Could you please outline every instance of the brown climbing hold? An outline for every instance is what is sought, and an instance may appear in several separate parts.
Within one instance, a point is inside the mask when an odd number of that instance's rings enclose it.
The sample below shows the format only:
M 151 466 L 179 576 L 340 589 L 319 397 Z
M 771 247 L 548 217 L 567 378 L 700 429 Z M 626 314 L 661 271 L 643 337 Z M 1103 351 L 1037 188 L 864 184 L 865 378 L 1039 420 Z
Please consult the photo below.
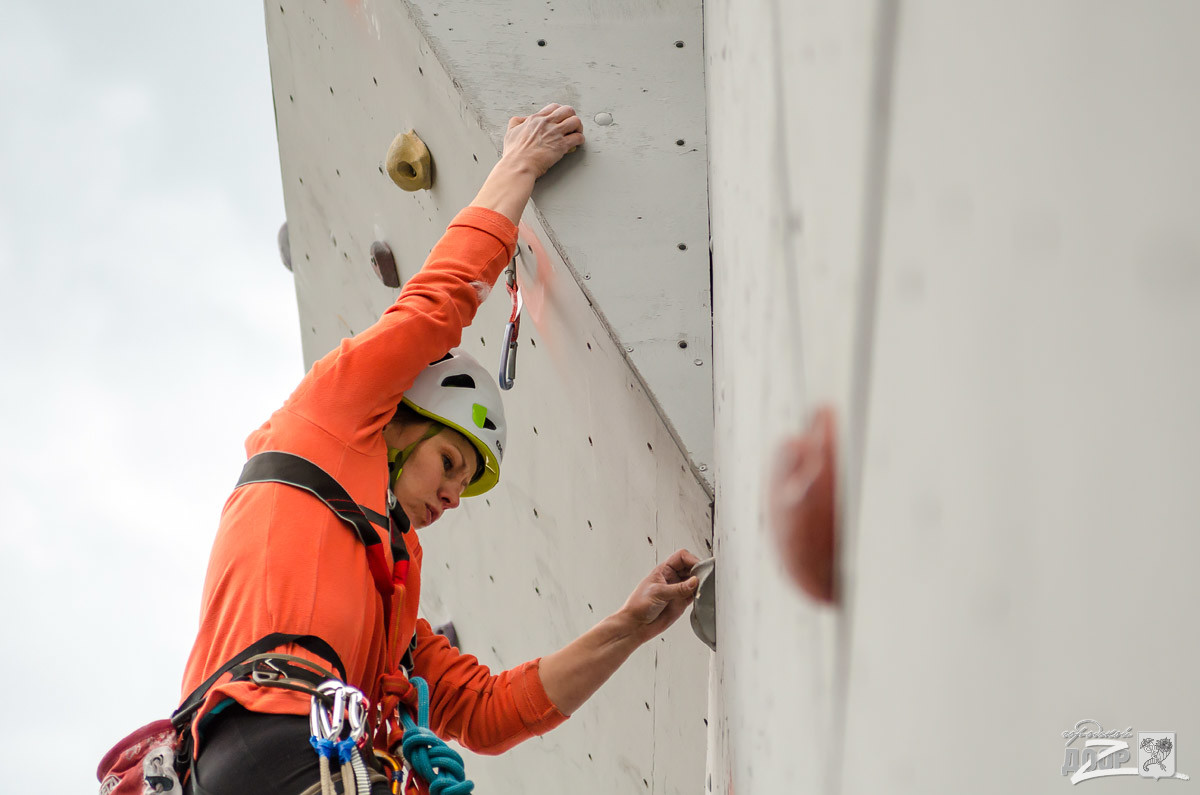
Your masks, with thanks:
M 371 247 L 371 259 L 373 270 L 384 285 L 390 288 L 400 288 L 400 280 L 394 256 L 390 248 L 386 243 L 379 241 L 374 241 Z
M 799 587 L 813 599 L 828 603 L 837 601 L 835 593 L 836 499 L 836 441 L 832 408 L 824 407 L 816 412 L 808 429 L 800 435 L 788 439 L 781 445 L 769 485 L 770 520 L 785 569 Z
M 395 183 L 404 190 L 412 192 L 431 188 L 433 180 L 433 166 L 430 151 L 413 130 L 397 136 L 389 147 L 386 158 L 386 169 L 388 174 Z

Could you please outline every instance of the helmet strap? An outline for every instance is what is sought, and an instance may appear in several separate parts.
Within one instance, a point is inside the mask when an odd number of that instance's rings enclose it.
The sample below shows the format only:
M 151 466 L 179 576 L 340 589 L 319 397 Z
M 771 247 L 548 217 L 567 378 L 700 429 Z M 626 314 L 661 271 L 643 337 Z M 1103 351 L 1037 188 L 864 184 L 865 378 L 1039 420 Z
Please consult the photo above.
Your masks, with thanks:
M 388 447 L 389 475 L 389 486 L 394 486 L 399 477 L 402 470 L 407 461 L 418 446 L 425 441 L 435 436 L 442 431 L 445 426 L 435 421 L 431 421 L 430 426 L 419 439 L 402 449 Z

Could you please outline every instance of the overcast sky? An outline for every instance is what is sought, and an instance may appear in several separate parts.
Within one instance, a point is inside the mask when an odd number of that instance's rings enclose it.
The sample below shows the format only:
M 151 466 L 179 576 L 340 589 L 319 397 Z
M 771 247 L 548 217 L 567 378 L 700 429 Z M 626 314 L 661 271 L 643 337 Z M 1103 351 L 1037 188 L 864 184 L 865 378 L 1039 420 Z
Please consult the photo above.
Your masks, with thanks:
M 0 741 L 6 792 L 75 793 L 96 791 L 95 768 L 103 752 L 133 728 L 168 715 L 178 701 L 180 677 L 195 631 L 204 569 L 220 510 L 244 460 L 243 440 L 285 397 L 303 372 L 293 282 L 279 260 L 274 235 L 284 219 L 262 5 L 224 0 L 202 4 L 5 1 L 0 21 L 0 333 L 6 349 L 0 408 L 1 597 L 4 605 L 0 679 L 5 685 Z

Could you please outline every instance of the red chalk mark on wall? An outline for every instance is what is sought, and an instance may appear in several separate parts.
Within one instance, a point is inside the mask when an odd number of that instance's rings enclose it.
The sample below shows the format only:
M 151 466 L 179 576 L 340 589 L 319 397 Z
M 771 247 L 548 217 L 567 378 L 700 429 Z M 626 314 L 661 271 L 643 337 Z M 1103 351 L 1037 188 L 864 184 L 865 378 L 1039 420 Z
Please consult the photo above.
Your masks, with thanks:
M 545 332 L 542 324 L 547 288 L 553 285 L 555 276 L 552 260 L 538 237 L 526 223 L 522 222 L 519 227 L 518 245 L 521 249 L 521 261 L 528 268 L 528 256 L 532 253 L 535 269 L 535 279 L 528 279 L 529 271 L 525 271 L 526 277 L 520 285 L 522 291 L 524 303 L 539 331 Z

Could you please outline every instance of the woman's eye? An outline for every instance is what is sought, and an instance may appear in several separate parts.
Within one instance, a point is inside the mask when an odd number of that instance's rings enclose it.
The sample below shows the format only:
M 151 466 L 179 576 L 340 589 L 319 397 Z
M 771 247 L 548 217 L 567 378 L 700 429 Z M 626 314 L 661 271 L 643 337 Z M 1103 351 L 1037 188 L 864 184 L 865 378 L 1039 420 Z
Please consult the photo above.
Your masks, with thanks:
M 444 455 L 442 456 L 443 460 L 444 468 L 447 472 L 452 468 L 453 464 L 449 456 Z

